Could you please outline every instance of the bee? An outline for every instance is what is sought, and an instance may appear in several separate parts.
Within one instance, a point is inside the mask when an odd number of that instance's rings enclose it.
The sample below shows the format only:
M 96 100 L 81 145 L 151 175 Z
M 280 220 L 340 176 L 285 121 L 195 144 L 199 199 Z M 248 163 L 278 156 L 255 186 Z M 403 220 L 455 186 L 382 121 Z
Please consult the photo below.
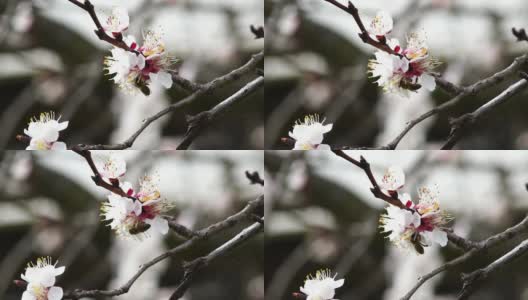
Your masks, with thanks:
M 420 84 L 412 82 L 407 79 L 402 79 L 400 82 L 400 87 L 411 91 L 415 91 L 419 90 L 422 86 Z
M 422 243 L 420 234 L 418 232 L 414 232 L 411 237 L 411 242 L 413 245 L 416 251 L 420 254 L 424 254 L 424 247 L 426 247 L 427 246 L 423 243 Z
M 133 235 L 136 235 L 144 232 L 148 230 L 148 229 L 152 226 L 146 223 L 141 223 L 137 225 L 129 230 L 129 233 Z
M 149 96 L 150 94 L 150 90 L 146 83 L 143 81 L 142 81 L 141 77 L 138 77 L 135 82 L 135 84 L 145 96 Z

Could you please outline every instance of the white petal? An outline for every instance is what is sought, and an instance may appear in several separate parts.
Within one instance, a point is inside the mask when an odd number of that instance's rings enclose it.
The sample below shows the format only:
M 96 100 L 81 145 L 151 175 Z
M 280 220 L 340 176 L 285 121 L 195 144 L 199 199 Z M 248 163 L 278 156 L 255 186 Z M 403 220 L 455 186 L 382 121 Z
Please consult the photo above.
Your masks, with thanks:
M 64 273 L 65 269 L 65 268 L 63 265 L 62 267 L 56 268 L 55 267 L 54 274 L 56 276 L 58 276 Z
M 339 287 L 343 286 L 345 279 L 339 279 L 341 280 L 334 281 L 334 288 L 341 288 Z
M 168 225 L 168 221 L 158 216 L 157 216 L 153 219 L 147 219 L 145 222 L 151 225 L 153 230 L 159 232 L 164 235 L 168 233 L 169 227 Z
M 52 273 L 48 273 L 46 274 L 42 274 L 42 277 L 40 281 L 41 284 L 46 287 L 50 287 L 54 285 L 56 281 L 55 275 L 52 274 Z
M 151 81 L 156 84 L 159 84 L 168 89 L 169 88 L 172 86 L 173 81 L 172 80 L 172 76 L 167 72 L 161 71 L 157 73 L 153 73 L 149 74 Z
M 63 151 L 67 150 L 67 147 L 65 143 L 61 142 L 56 142 L 52 144 L 51 150 L 54 150 Z
M 50 288 L 48 292 L 48 300 L 61 300 L 63 296 L 63 288 L 54 286 Z
M 25 291 L 22 295 L 22 296 L 21 300 L 37 300 L 35 296 L 29 292 L 27 291 Z
M 319 150 L 331 150 L 331 147 L 329 145 L 325 144 L 322 144 L 318 145 L 316 149 Z
M 419 78 L 419 83 L 425 88 L 430 91 L 434 91 L 436 87 L 436 81 L 434 77 L 426 73 L 423 73 Z
M 66 122 L 62 122 L 58 123 L 57 129 L 60 131 L 61 131 L 67 128 L 69 124 L 69 121 L 64 121 Z
M 140 216 L 142 212 L 142 203 L 141 205 L 140 201 L 134 201 L 133 212 L 137 215 L 135 216 Z
M 432 233 L 432 236 L 433 240 L 441 246 L 444 247 L 446 246 L 448 241 L 447 234 L 446 232 L 437 228 L 435 228 Z

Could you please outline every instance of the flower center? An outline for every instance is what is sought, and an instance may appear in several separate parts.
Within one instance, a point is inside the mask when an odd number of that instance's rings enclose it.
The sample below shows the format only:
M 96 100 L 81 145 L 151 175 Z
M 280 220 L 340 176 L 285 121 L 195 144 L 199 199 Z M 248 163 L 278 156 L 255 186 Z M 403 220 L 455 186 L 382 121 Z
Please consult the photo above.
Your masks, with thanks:
M 32 287 L 31 292 L 34 296 L 35 296 L 36 300 L 46 300 L 48 291 L 48 289 L 41 285 L 36 285 Z
M 35 145 L 37 150 L 48 150 L 50 149 L 50 145 L 46 142 L 43 140 L 38 140 Z

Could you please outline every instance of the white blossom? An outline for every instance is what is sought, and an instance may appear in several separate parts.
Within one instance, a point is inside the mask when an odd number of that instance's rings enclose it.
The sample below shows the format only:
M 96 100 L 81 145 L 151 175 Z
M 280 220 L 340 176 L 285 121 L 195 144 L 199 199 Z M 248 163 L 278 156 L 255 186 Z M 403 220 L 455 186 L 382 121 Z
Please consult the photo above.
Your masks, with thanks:
M 108 74 L 113 75 L 112 80 L 121 88 L 129 94 L 136 94 L 141 91 L 141 86 L 137 83 L 141 81 L 142 71 L 145 67 L 145 60 L 144 56 L 116 47 L 111 50 L 111 56 L 107 56 L 104 61 Z
M 373 35 L 377 37 L 381 37 L 386 35 L 390 33 L 393 29 L 393 20 L 391 16 L 388 12 L 384 11 L 379 11 L 381 12 L 378 12 L 375 18 L 371 21 L 368 32 Z
M 59 122 L 60 118 L 55 119 L 54 112 L 48 113 L 41 113 L 38 119 L 36 118 L 32 118 L 29 123 L 27 129 L 24 129 L 24 133 L 31 138 L 30 143 L 26 150 L 66 150 L 66 144 L 62 142 L 58 142 L 59 132 L 67 128 L 68 126 L 68 122 Z
M 93 152 L 93 160 L 96 167 L 98 171 L 102 177 L 110 180 L 113 179 L 117 179 L 123 176 L 126 172 L 126 161 L 119 155 L 113 152 L 98 152 Z
M 410 194 L 403 193 L 397 197 L 401 201 L 403 208 L 393 205 L 386 206 L 386 213 L 380 217 L 380 226 L 383 233 L 388 233 L 387 238 L 398 247 L 409 250 L 415 249 L 419 254 L 423 253 L 423 247 L 431 246 L 438 243 L 442 247 L 446 246 L 448 241 L 447 234 L 444 227 L 450 221 L 450 217 L 444 212 L 440 208 L 438 200 L 439 196 L 438 190 L 426 187 L 422 187 L 418 191 L 419 200 L 416 204 L 412 201 Z M 390 167 L 385 174 L 380 183 L 380 188 L 389 191 L 395 191 L 401 189 L 405 181 L 405 175 L 399 167 Z
M 165 45 L 160 34 L 154 31 L 147 31 L 144 35 L 144 44 L 139 49 L 146 59 L 146 63 L 147 67 L 145 68 L 144 73 L 152 83 L 163 86 L 167 89 L 171 87 L 173 83 L 171 74 L 169 72 L 171 67 L 176 60 L 165 51 Z
M 144 176 L 140 182 L 140 188 L 138 192 L 134 191 L 130 183 L 125 182 L 121 185 L 121 189 L 130 196 L 124 197 L 112 193 L 108 197 L 108 202 L 104 203 L 101 209 L 104 221 L 111 221 L 109 225 L 116 233 L 119 236 L 128 238 L 133 236 L 141 238 L 140 234 L 148 236 L 153 232 L 167 234 L 169 229 L 168 222 L 160 215 L 171 207 L 161 196 L 154 177 Z
M 36 265 L 30 263 L 26 269 L 24 274 L 20 277 L 27 282 L 27 287 L 22 296 L 22 300 L 60 300 L 63 296 L 63 292 L 62 288 L 55 286 L 56 279 L 55 277 L 64 273 L 65 267 L 56 268 L 56 263 L 52 265 L 51 258 L 38 258 Z
M 379 184 L 380 188 L 383 190 L 389 191 L 389 192 L 393 191 L 397 191 L 401 189 L 404 185 L 405 183 L 405 175 L 403 171 L 400 167 L 393 166 L 389 168 L 388 168 L 382 178 Z
M 419 32 L 410 34 L 407 40 L 407 48 L 403 48 L 397 39 L 388 39 L 386 44 L 398 54 L 394 55 L 380 50 L 375 53 L 375 59 L 370 60 L 368 66 L 369 72 L 372 78 L 377 78 L 376 82 L 386 93 L 393 93 L 407 98 L 411 92 L 416 92 L 422 87 L 432 92 L 436 87 L 436 79 L 431 75 L 433 71 L 439 64 L 438 60 L 429 56 L 429 51 L 424 32 Z
M 122 7 L 114 7 L 112 10 L 111 15 L 106 19 L 106 23 L 104 27 L 104 30 L 111 33 L 115 35 L 120 34 L 124 31 L 128 29 L 129 25 L 129 17 L 128 13 L 126 9 Z
M 405 74 L 409 71 L 409 67 L 410 63 L 408 59 L 403 56 L 401 57 L 382 51 L 377 51 L 375 54 L 375 59 L 369 61 L 368 68 L 372 78 L 377 78 L 376 83 L 386 92 L 400 95 L 407 98 L 409 94 L 408 90 L 402 87 L 402 82 L 405 78 Z
M 403 209 L 392 205 L 386 208 L 386 214 L 381 216 L 380 221 L 382 232 L 389 233 L 388 239 L 399 247 L 409 250 L 431 246 L 434 244 L 438 244 L 443 247 L 447 245 L 447 234 L 443 227 L 449 222 L 450 218 L 446 213 L 440 210 L 437 198 L 438 194 L 433 192 L 428 188 L 420 188 L 419 193 L 420 197 L 418 203 L 414 204 L 411 199 L 409 194 L 404 194 L 399 198 L 407 209 Z
M 306 295 L 308 300 L 338 300 L 334 298 L 336 289 L 341 287 L 344 283 L 344 279 L 335 280 L 337 274 L 332 276 L 330 270 L 318 270 L 315 276 L 308 275 L 305 281 L 304 286 L 300 287 L 300 291 Z
M 324 120 L 320 121 L 318 115 L 310 115 L 304 117 L 304 122 L 297 121 L 293 128 L 293 130 L 289 132 L 289 136 L 295 140 L 295 145 L 293 150 L 330 150 L 330 146 L 325 144 L 321 144 L 323 141 L 324 135 L 332 130 L 332 124 L 324 124 Z
M 176 59 L 174 58 L 165 51 L 165 45 L 161 38 L 161 35 L 154 31 L 147 31 L 144 35 L 144 44 L 140 47 L 134 37 L 130 35 L 123 37 L 123 41 L 127 44 L 131 51 L 127 51 L 123 49 L 115 47 L 111 52 L 111 56 L 106 57 L 105 62 L 106 68 L 109 74 L 113 75 L 113 79 L 117 85 L 129 94 L 137 94 L 139 91 L 146 95 L 150 95 L 150 85 L 152 84 L 161 86 L 168 89 L 172 86 L 173 82 L 171 72 Z

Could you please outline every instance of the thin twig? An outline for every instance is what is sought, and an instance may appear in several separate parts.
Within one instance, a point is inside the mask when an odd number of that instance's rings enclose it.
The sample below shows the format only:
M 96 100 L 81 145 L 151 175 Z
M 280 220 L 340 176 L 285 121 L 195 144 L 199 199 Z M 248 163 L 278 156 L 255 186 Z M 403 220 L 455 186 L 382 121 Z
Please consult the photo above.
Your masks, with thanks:
M 371 191 L 374 196 L 392 205 L 399 207 L 399 208 L 409 210 L 398 198 L 398 194 L 389 195 L 385 194 L 381 189 L 377 181 L 372 172 L 369 162 L 362 156 L 361 156 L 359 161 L 353 158 L 348 155 L 342 150 L 332 150 L 336 155 L 348 161 L 356 166 L 360 168 L 364 171 L 372 185 Z
M 104 29 L 95 11 L 94 5 L 88 0 L 84 0 L 84 4 L 76 0 L 67 0 L 70 2 L 84 10 L 89 14 L 97 29 L 94 31 L 100 40 L 105 41 L 117 47 L 133 53 L 139 54 L 139 52 L 130 48 L 123 40 L 121 34 L 118 38 L 114 38 L 108 35 Z
M 118 181 L 116 184 L 112 184 L 104 180 L 96 166 L 94 162 L 90 151 L 88 150 L 79 149 L 76 145 L 71 150 L 83 157 L 87 162 L 94 175 L 91 177 L 95 184 L 109 191 L 122 197 L 130 198 L 131 199 L 136 200 L 136 198 L 128 194 L 119 186 Z
M 359 11 L 351 1 L 348 1 L 348 6 L 343 5 L 336 0 L 323 0 L 337 7 L 351 15 L 354 19 L 356 23 L 360 30 L 359 36 L 364 43 L 368 44 L 388 53 L 398 56 L 402 55 L 392 50 L 385 40 L 381 41 L 374 40 L 370 35 L 367 30 L 362 21 L 359 15 Z

